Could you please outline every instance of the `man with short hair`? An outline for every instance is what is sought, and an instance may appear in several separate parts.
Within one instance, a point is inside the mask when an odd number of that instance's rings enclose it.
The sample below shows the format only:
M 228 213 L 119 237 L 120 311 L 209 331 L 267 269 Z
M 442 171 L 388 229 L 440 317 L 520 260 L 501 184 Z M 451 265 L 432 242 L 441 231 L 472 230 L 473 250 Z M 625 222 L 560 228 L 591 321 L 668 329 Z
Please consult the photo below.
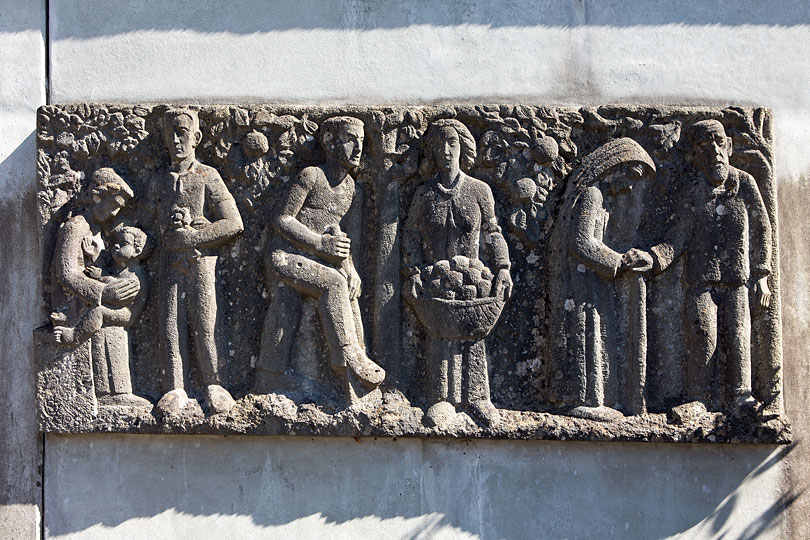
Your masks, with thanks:
M 188 399 L 185 389 L 189 367 L 189 337 L 193 335 L 195 355 L 202 380 L 205 404 L 212 414 L 226 412 L 235 403 L 229 392 L 221 386 L 222 379 L 217 322 L 218 299 L 216 278 L 217 248 L 243 231 L 243 223 L 235 202 L 218 172 L 196 160 L 196 148 L 202 138 L 197 111 L 187 108 L 168 110 L 164 115 L 162 129 L 172 163 L 153 183 L 150 198 L 154 206 L 161 243 L 159 278 L 159 350 L 166 367 L 169 391 L 158 402 L 158 410 L 177 413 L 186 406 Z M 191 227 L 176 228 L 172 222 L 172 210 L 183 207 L 189 215 Z M 173 251 L 194 252 L 200 255 L 186 258 L 186 265 L 171 264 Z
M 306 296 L 314 299 L 328 347 L 331 367 L 348 381 L 353 378 L 368 389 L 376 389 L 385 377 L 385 371 L 366 355 L 358 299 L 361 292 L 361 281 L 352 261 L 350 237 L 340 228 L 346 229 L 345 221 L 356 217 L 355 182 L 351 174 L 360 165 L 364 136 L 364 124 L 357 118 L 343 116 L 326 119 L 321 126 L 321 143 L 326 155 L 326 164 L 304 168 L 280 197 L 269 224 L 270 238 L 265 255 L 265 269 L 268 288 L 272 288 L 273 299 L 264 324 L 261 353 L 257 366 L 255 389 L 259 392 L 271 392 L 289 365 L 294 336 L 301 310 L 301 297 Z M 349 399 L 356 399 L 348 385 Z
M 729 165 L 733 143 L 718 120 L 704 120 L 694 124 L 687 134 L 688 154 L 694 173 L 688 186 L 692 191 L 684 213 L 671 240 L 653 247 L 652 252 L 657 272 L 664 270 L 685 251 L 684 280 L 686 284 L 685 330 L 687 335 L 687 392 L 689 398 L 709 404 L 711 397 L 713 367 L 718 363 L 718 351 L 725 354 L 726 371 L 724 379 L 731 387 L 733 411 L 753 413 L 757 405 L 751 391 L 751 325 L 749 309 L 749 286 L 753 287 L 758 305 L 766 308 L 771 299 L 767 281 L 771 271 L 771 227 L 766 209 L 756 182 L 749 174 Z

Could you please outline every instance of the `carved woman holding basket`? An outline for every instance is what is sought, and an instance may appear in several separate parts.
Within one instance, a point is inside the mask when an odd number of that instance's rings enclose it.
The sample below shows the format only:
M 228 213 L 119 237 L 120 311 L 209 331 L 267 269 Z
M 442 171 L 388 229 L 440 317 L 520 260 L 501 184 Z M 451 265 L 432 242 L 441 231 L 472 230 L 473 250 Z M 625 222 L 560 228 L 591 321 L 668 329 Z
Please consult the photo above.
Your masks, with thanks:
M 484 340 L 496 323 L 504 303 L 511 296 L 512 284 L 508 249 L 495 215 L 493 196 L 489 185 L 462 172 L 473 165 L 476 155 L 475 140 L 467 128 L 456 119 L 440 119 L 430 126 L 425 143 L 425 153 L 419 171 L 426 180 L 416 191 L 409 209 L 405 226 L 404 253 L 405 295 L 427 333 L 428 390 L 429 408 L 427 412 L 427 422 L 441 428 L 451 421 L 458 409 L 464 409 L 489 427 L 500 421 L 500 414 L 490 400 L 487 362 Z M 486 263 L 479 258 L 482 240 Z

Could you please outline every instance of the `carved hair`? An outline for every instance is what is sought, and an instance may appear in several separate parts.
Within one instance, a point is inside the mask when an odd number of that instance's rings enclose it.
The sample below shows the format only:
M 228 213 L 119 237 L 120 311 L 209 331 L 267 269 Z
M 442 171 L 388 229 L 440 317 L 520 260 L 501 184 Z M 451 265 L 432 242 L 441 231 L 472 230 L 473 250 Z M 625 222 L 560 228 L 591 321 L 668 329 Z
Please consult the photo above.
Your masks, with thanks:
M 730 157 L 732 153 L 731 139 L 726 132 L 724 125 L 719 120 L 713 119 L 707 119 L 692 124 L 688 129 L 685 139 L 688 145 L 687 154 L 689 156 L 693 156 L 698 137 L 702 134 L 708 133 L 714 127 L 719 127 L 726 139 L 726 149 L 729 156 Z
M 132 235 L 133 240 L 132 244 L 136 251 L 136 258 L 143 258 L 148 252 L 147 248 L 149 241 L 147 234 L 139 228 L 132 226 L 123 226 L 117 229 L 117 234 L 119 238 L 126 233 Z
M 424 176 L 430 176 L 435 169 L 435 161 L 433 153 L 433 145 L 440 135 L 442 128 L 448 127 L 453 129 L 457 134 L 461 148 L 460 162 L 459 164 L 462 171 L 467 172 L 474 166 L 477 154 L 475 140 L 467 127 L 459 121 L 454 119 L 440 119 L 433 122 L 429 128 L 424 143 L 422 160 L 419 167 L 420 173 Z
M 321 124 L 321 141 L 324 149 L 328 150 L 332 145 L 332 140 L 336 138 L 342 129 L 351 125 L 363 129 L 365 124 L 358 118 L 347 116 L 336 116 L 324 120 Z
M 188 117 L 192 123 L 192 130 L 195 132 L 201 132 L 200 127 L 199 116 L 196 110 L 185 107 L 181 108 L 173 108 L 166 111 L 162 118 L 162 129 L 165 135 L 166 131 L 176 119 L 182 116 Z
M 98 169 L 94 172 L 85 188 L 77 197 L 77 202 L 81 205 L 89 205 L 96 202 L 96 197 L 103 195 L 112 195 L 119 194 L 123 196 L 126 201 L 134 197 L 134 193 L 130 187 L 123 178 L 116 173 L 112 168 L 107 167 Z

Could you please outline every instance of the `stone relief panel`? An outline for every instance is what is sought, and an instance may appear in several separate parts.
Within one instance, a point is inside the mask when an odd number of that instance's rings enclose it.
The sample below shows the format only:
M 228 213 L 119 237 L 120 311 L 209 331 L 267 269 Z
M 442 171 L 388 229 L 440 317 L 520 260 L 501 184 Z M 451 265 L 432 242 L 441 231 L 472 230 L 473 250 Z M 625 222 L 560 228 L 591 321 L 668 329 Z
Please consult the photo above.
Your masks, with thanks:
M 519 105 L 396 107 L 189 106 L 81 104 L 42 107 L 38 114 L 38 199 L 43 259 L 42 327 L 36 329 L 41 428 L 48 432 L 224 433 L 714 442 L 788 442 L 791 434 L 782 406 L 780 306 L 771 117 L 765 108 L 645 107 L 566 108 Z

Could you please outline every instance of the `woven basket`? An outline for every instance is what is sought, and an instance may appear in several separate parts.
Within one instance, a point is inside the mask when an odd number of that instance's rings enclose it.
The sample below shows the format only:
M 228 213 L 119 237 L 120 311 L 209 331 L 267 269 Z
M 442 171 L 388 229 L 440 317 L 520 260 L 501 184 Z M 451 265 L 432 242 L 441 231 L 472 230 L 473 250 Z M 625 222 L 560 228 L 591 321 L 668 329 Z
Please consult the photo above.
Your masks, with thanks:
M 436 338 L 453 341 L 468 341 L 481 339 L 490 333 L 497 322 L 505 303 L 501 299 L 494 297 L 489 297 L 467 300 L 449 300 L 421 295 L 415 298 L 406 295 L 406 299 L 413 308 L 418 318 L 429 334 Z

